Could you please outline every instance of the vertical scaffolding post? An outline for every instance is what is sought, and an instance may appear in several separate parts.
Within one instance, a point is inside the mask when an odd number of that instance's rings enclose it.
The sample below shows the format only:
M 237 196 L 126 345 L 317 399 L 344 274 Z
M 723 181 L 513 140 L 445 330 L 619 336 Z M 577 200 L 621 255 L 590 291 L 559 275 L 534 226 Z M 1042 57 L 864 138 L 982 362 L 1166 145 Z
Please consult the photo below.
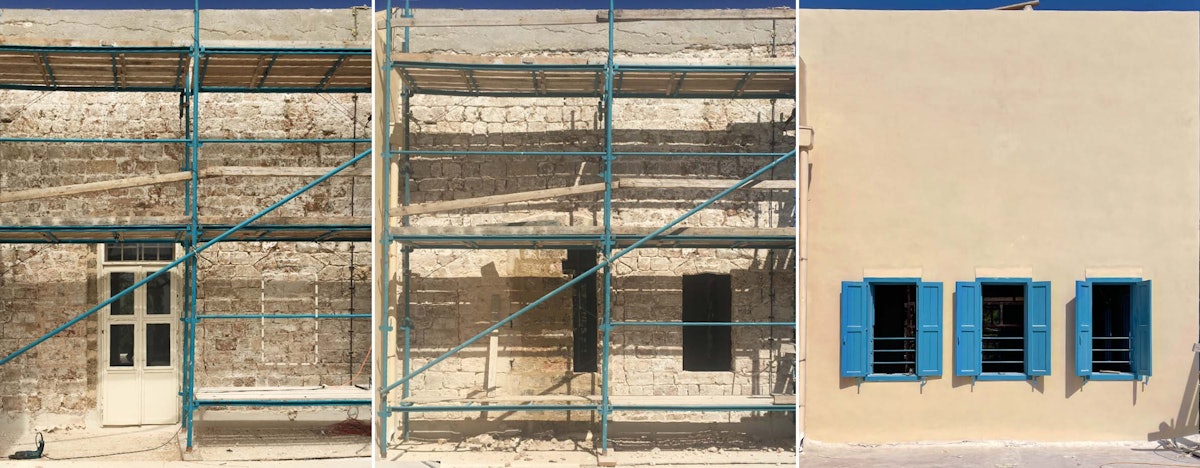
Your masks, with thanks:
M 614 155 L 613 150 L 613 79 L 615 71 L 614 58 L 614 0 L 610 0 L 608 12 L 608 44 L 605 71 L 604 113 L 605 137 L 604 145 L 605 149 L 603 175 L 605 187 L 604 193 L 602 250 L 605 260 L 609 260 L 614 242 L 612 231 L 612 171 Z M 602 348 L 601 402 L 599 413 L 601 420 L 601 453 L 606 455 L 608 451 L 608 428 L 611 406 L 609 395 L 609 373 L 612 321 L 611 317 L 612 283 L 612 264 L 606 263 L 603 269 L 603 316 L 601 325 L 602 335 Z
M 200 13 L 199 0 L 194 0 L 193 21 L 193 41 L 190 52 L 192 58 L 189 89 L 191 118 L 188 148 L 188 168 L 191 174 L 187 187 L 187 194 L 189 222 L 184 248 L 190 253 L 194 251 L 199 242 L 198 165 L 200 145 L 199 130 L 199 93 L 200 89 L 199 74 L 200 52 Z M 187 260 L 185 277 L 187 282 L 187 291 L 185 303 L 184 320 L 185 349 L 183 406 L 186 429 L 186 450 L 190 451 L 193 447 L 194 431 L 195 391 L 195 354 L 197 317 L 196 304 L 197 298 L 198 266 L 197 259 L 194 254 Z

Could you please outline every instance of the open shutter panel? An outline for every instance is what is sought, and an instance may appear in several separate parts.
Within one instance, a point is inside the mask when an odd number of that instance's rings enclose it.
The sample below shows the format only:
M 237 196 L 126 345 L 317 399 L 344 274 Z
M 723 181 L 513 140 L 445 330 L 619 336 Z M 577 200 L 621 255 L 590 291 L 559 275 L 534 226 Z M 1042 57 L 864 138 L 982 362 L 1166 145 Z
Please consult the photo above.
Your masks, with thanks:
M 917 306 L 916 372 L 917 376 L 940 376 L 942 372 L 942 343 L 941 336 L 943 300 L 942 284 L 938 282 L 920 282 L 919 286 Z
M 1075 333 L 1076 337 L 1075 354 L 1075 366 L 1077 375 L 1085 377 L 1092 375 L 1092 292 L 1091 284 L 1087 281 L 1076 281 L 1075 313 Z
M 1025 373 L 1030 376 L 1042 376 L 1050 374 L 1050 317 L 1051 287 L 1049 282 L 1034 282 L 1029 284 L 1025 333 Z
M 1151 281 L 1143 281 L 1133 285 L 1131 316 L 1132 325 L 1131 332 L 1131 359 L 1134 373 L 1139 378 L 1152 376 L 1152 350 L 1153 346 L 1151 332 Z
M 956 282 L 955 333 L 955 376 L 978 376 L 981 371 L 981 299 L 979 282 Z
M 870 373 L 868 362 L 870 327 L 868 311 L 868 297 L 866 285 L 861 282 L 843 282 L 841 296 L 841 377 L 864 377 Z

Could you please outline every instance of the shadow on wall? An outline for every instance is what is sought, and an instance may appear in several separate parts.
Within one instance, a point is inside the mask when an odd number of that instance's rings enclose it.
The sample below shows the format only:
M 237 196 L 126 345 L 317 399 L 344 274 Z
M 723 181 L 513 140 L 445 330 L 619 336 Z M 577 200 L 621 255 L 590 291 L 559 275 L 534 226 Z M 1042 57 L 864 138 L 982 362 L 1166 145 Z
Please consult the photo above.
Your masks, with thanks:
M 1187 366 L 1189 376 L 1185 387 L 1176 417 L 1160 423 L 1157 431 L 1147 433 L 1147 440 L 1151 441 L 1177 438 L 1197 434 L 1197 427 L 1200 422 L 1198 396 L 1198 374 L 1197 370 L 1200 365 L 1200 356 L 1193 352 L 1193 358 L 1188 362 Z M 1173 361 L 1179 365 L 1184 361 Z
M 779 342 L 792 336 L 791 327 L 736 327 L 733 331 L 733 371 L 718 379 L 682 378 L 682 334 L 679 327 L 619 327 L 613 331 L 613 356 L 621 361 L 613 370 L 613 387 L 617 394 L 676 396 L 689 394 L 682 389 L 713 380 L 723 387 L 706 393 L 740 395 L 769 393 L 775 382 Z M 418 363 L 427 362 L 562 284 L 567 279 L 557 276 L 530 276 L 498 277 L 493 264 L 487 264 L 478 278 L 441 278 L 413 277 L 413 360 Z M 494 395 L 589 395 L 599 393 L 598 373 L 573 372 L 571 359 L 574 340 L 571 291 L 566 291 L 497 330 L 496 381 L 485 384 Z M 682 317 L 681 276 L 618 276 L 614 285 L 613 321 L 679 321 Z M 729 271 L 733 281 L 733 321 L 794 321 L 795 309 L 788 286 L 795 276 L 777 271 L 774 276 L 777 292 L 773 307 L 767 289 L 761 287 L 771 275 L 763 268 L 795 266 L 791 256 L 779 256 L 771 266 L 756 262 L 755 268 Z M 488 364 L 488 338 L 483 338 L 415 379 L 420 387 L 414 393 L 442 392 L 441 396 L 483 396 Z

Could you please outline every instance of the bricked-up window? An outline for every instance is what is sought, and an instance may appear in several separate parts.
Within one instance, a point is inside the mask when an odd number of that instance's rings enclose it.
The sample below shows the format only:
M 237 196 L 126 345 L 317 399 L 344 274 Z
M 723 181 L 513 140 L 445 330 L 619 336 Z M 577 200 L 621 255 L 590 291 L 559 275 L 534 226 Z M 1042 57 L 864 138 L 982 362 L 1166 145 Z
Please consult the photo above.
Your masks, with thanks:
M 574 372 L 597 372 L 598 350 L 597 283 L 595 274 L 576 283 L 573 289 L 572 310 L 573 354 L 572 365 Z M 597 252 L 592 249 L 567 250 L 567 258 L 563 263 L 563 272 L 574 278 L 597 265 Z
M 683 322 L 731 322 L 732 292 L 730 275 L 721 274 L 683 275 L 682 289 L 683 301 Z M 683 371 L 732 371 L 732 328 L 728 326 L 683 326 Z
M 147 262 L 170 261 L 174 260 L 175 249 L 173 243 L 109 243 L 104 245 L 105 251 L 105 260 L 109 262 Z

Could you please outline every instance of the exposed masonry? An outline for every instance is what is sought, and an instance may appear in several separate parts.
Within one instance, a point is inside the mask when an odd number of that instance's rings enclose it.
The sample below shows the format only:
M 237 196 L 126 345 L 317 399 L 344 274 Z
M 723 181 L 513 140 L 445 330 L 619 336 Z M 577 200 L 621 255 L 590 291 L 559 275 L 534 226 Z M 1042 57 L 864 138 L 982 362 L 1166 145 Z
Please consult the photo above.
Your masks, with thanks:
M 570 279 L 562 272 L 563 250 L 416 250 L 411 254 L 414 369 Z M 703 273 L 730 274 L 733 288 L 734 321 L 787 321 L 795 319 L 794 252 L 739 249 L 644 249 L 623 257 L 614 265 L 613 320 L 681 321 L 683 275 Z M 417 95 L 411 99 L 411 149 L 518 151 L 603 151 L 603 118 L 595 98 L 472 98 Z M 572 373 L 571 294 L 567 291 L 498 330 L 496 381 L 487 383 L 487 339 L 481 340 L 411 381 L 413 396 L 599 395 L 599 373 Z M 785 152 L 796 144 L 786 119 L 793 112 L 794 102 L 618 99 L 613 106 L 616 151 Z M 769 395 L 777 378 L 779 340 L 794 335 L 791 328 L 734 327 L 733 333 L 734 372 L 682 372 L 682 330 L 672 327 L 624 327 L 613 331 L 610 383 L 614 395 Z M 793 57 L 794 37 L 790 21 L 620 23 L 616 35 L 619 63 L 761 63 Z M 418 203 L 602 182 L 599 157 L 420 157 L 412 158 L 411 202 Z M 568 26 L 411 28 L 412 51 L 525 57 L 580 56 L 603 63 L 606 46 L 606 24 Z M 411 217 L 413 226 L 469 226 L 521 223 L 591 226 L 602 225 L 602 194 L 592 194 L 467 211 Z M 684 222 L 683 227 L 794 227 L 794 192 L 758 190 L 734 194 Z M 613 177 L 740 179 L 770 161 L 765 158 L 618 158 Z M 618 189 L 614 194 L 613 225 L 661 227 L 719 190 Z M 743 421 L 747 413 L 621 413 L 613 421 Z M 416 10 L 415 16 L 453 19 L 489 15 L 531 15 L 535 12 Z M 507 412 L 501 420 L 579 421 L 583 415 L 559 412 Z M 770 172 L 768 179 L 791 179 L 796 165 L 787 163 Z M 462 413 L 422 413 L 413 418 L 462 420 Z M 565 12 L 536 12 L 549 18 Z M 395 344 L 402 350 L 402 333 Z
M 370 243 L 259 243 L 224 243 L 200 254 L 198 313 L 348 313 L 352 296 L 356 313 L 367 313 L 370 306 Z M 197 329 L 197 386 L 301 386 L 346 384 L 370 351 L 370 320 L 299 320 L 203 320 Z M 0 353 L 5 355 L 99 302 L 96 245 L 0 245 Z M 0 135 L 18 137 L 184 138 L 186 123 L 180 116 L 180 96 L 168 93 L 73 93 L 0 91 Z M 354 96 L 342 95 L 204 94 L 200 95 L 201 136 L 209 138 L 348 138 L 369 136 L 370 94 Z M 0 409 L 33 417 L 46 414 L 82 416 L 97 409 L 98 316 L 93 316 L 0 368 Z M 0 192 L 181 171 L 185 145 L 15 144 L 0 144 Z M 189 11 L 88 12 L 77 14 L 36 10 L 0 10 L 0 36 L 49 39 L 68 38 L 92 43 L 153 42 L 190 44 L 192 17 Z M 203 41 L 240 40 L 343 42 L 348 46 L 367 47 L 369 10 L 204 11 Z M 183 216 L 185 190 L 182 182 L 138 188 L 0 204 L 0 217 L 44 217 Z M 365 149 L 367 145 L 209 145 L 202 149 L 200 167 L 223 166 L 333 167 Z M 301 177 L 219 177 L 200 181 L 201 216 L 248 217 L 312 179 Z M 339 175 L 284 206 L 269 216 L 370 216 L 370 180 Z M 350 247 L 354 247 L 355 289 L 350 293 Z M 353 383 L 368 383 L 366 370 Z

